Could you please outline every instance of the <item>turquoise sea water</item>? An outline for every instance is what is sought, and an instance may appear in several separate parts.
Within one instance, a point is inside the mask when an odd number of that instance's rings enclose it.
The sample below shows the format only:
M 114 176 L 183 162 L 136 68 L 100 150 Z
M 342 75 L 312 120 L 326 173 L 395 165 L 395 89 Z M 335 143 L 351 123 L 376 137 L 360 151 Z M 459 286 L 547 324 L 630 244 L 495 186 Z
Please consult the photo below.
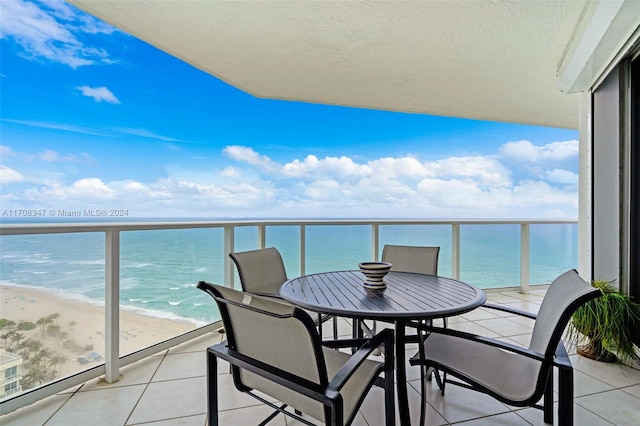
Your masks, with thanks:
M 198 290 L 195 285 L 200 280 L 223 284 L 223 229 L 182 229 L 184 230 L 121 231 L 121 306 L 149 315 L 168 318 L 186 318 L 198 323 L 219 319 L 211 298 Z M 0 284 L 26 286 L 54 292 L 60 296 L 104 304 L 104 233 L 78 233 L 70 234 L 0 236 Z M 520 225 L 461 225 L 461 280 L 485 288 L 518 286 L 520 277 Z M 306 227 L 306 273 L 357 268 L 357 263 L 372 258 L 371 227 L 364 225 L 335 226 L 327 225 Z M 577 225 L 531 225 L 531 248 L 530 279 L 532 284 L 546 284 L 568 269 L 577 267 Z M 381 225 L 380 230 L 380 249 L 386 244 L 431 245 L 440 246 L 439 275 L 451 276 L 451 227 L 447 225 Z M 266 232 L 266 245 L 278 247 L 283 256 L 289 277 L 300 276 L 299 253 L 299 228 L 295 226 L 268 226 Z M 257 227 L 238 227 L 235 236 L 236 252 L 258 247 Z

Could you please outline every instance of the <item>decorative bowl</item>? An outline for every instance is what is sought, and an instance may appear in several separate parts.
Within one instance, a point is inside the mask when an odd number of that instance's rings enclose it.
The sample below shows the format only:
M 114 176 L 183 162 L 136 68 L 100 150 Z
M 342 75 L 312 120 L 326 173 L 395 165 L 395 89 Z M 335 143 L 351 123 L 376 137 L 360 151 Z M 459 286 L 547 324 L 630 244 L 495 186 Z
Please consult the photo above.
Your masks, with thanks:
M 386 285 L 383 280 L 384 276 L 388 273 L 392 265 L 391 263 L 385 262 L 360 262 L 358 265 L 365 278 L 364 287 L 368 289 L 379 290 L 385 289 Z

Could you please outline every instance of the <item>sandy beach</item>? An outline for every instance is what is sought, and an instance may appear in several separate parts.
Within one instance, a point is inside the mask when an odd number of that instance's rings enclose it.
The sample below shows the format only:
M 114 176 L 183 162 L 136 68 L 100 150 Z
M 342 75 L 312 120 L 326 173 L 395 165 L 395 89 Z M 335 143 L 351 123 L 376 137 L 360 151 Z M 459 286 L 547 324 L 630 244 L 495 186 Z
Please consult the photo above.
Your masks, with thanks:
M 22 287 L 0 286 L 0 318 L 11 320 L 17 323 L 24 321 L 36 323 L 39 319 L 58 314 L 58 318 L 53 320 L 53 324 L 60 327 L 58 337 L 49 332 L 43 337 L 41 327 L 30 330 L 19 331 L 24 337 L 39 341 L 47 349 L 63 356 L 66 360 L 60 367 L 60 378 L 94 365 L 103 361 L 90 359 L 93 352 L 103 357 L 105 340 L 105 306 L 98 306 L 87 302 L 59 297 L 48 292 Z M 120 310 L 120 354 L 124 355 L 194 329 L 195 325 L 191 323 L 153 317 Z M 79 356 L 89 359 L 89 363 L 82 365 L 78 360 Z M 78 345 L 63 345 L 63 341 L 72 341 Z M 5 334 L 8 329 L 3 329 L 1 333 Z M 4 348 L 5 340 L 0 343 Z M 78 346 L 84 349 L 79 351 Z M 74 350 L 69 346 L 75 346 Z

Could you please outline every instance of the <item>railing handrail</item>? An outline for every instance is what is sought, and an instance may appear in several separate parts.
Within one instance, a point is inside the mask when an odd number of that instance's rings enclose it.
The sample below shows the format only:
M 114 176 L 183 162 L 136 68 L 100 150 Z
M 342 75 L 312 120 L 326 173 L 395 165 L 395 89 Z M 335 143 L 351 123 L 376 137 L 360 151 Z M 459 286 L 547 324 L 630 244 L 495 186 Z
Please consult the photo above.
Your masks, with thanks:
M 0 223 L 0 235 L 48 234 L 53 233 L 88 232 L 151 230 L 174 229 L 207 228 L 215 228 L 229 226 L 285 226 L 308 225 L 456 225 L 486 225 L 555 224 L 570 224 L 577 223 L 578 219 L 437 219 L 284 219 L 262 220 L 181 220 L 172 221 L 161 221 L 103 222 L 91 222 L 20 223 Z

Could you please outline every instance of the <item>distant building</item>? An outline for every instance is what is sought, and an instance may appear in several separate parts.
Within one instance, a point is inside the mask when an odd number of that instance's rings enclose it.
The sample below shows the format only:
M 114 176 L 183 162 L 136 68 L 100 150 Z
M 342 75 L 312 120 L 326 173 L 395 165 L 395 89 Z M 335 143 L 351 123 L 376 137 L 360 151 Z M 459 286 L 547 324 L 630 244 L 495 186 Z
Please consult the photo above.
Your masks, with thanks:
M 0 400 L 12 394 L 17 393 L 22 391 L 20 381 L 22 377 L 22 370 L 23 360 L 21 356 L 8 352 L 3 349 L 0 349 Z

